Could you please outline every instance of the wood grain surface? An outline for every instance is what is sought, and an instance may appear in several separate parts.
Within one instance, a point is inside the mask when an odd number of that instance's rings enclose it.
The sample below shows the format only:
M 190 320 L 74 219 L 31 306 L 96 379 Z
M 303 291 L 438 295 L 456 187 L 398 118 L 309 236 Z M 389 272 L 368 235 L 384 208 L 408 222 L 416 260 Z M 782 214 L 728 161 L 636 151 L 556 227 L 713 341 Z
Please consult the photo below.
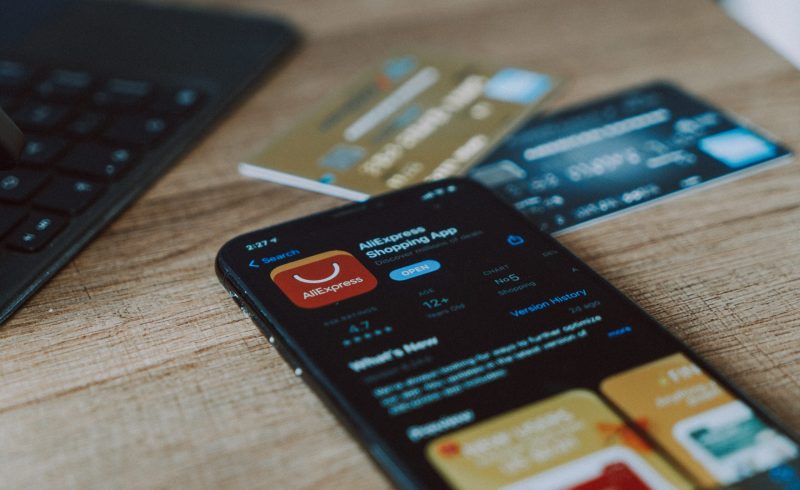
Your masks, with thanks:
M 237 234 L 343 204 L 337 199 L 239 177 L 235 165 L 367 64 L 409 44 L 556 73 L 569 81 L 553 106 L 560 106 L 658 78 L 669 78 L 769 130 L 793 148 L 800 148 L 800 74 L 726 16 L 711 2 L 696 0 L 451 0 L 305 0 L 247 1 L 195 0 L 181 2 L 283 14 L 299 26 L 307 40 L 291 61 L 240 106 L 168 174 L 73 261 L 0 330 L 0 488 L 328 488 L 375 489 L 391 487 L 358 446 L 228 298 L 214 276 L 213 259 L 220 245 Z M 797 431 L 800 424 L 800 173 L 795 162 L 701 191 L 560 237 L 560 240 Z

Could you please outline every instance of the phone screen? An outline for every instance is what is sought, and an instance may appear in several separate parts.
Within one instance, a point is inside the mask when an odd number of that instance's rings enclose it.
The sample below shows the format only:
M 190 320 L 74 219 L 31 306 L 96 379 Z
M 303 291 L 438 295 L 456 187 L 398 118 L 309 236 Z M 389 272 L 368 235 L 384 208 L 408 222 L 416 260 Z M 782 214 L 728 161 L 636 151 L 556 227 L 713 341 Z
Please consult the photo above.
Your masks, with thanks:
M 800 488 L 797 441 L 716 374 L 673 336 L 556 242 L 474 182 L 451 180 L 400 192 L 239 237 L 225 245 L 217 260 L 221 277 L 255 315 L 257 321 L 303 376 L 318 388 L 398 486 L 413 488 L 577 490 L 705 488 Z

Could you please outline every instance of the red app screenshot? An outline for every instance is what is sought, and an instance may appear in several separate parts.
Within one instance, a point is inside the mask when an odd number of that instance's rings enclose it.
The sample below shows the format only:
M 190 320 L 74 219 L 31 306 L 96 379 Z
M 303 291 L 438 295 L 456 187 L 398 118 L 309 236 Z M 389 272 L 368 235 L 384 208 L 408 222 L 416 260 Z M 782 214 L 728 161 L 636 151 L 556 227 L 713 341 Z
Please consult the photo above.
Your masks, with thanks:
M 296 306 L 308 309 L 318 308 L 369 292 L 377 286 L 377 279 L 352 255 L 344 251 L 335 250 L 319 254 L 283 265 L 274 269 L 270 274 L 271 279 Z

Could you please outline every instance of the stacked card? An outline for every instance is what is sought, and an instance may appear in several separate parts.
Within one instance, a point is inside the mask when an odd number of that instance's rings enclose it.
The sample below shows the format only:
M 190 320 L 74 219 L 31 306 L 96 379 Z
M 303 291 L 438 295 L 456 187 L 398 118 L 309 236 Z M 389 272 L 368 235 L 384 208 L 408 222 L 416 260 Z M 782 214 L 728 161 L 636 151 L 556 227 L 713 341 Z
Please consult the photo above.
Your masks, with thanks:
M 524 213 L 544 230 L 552 233 L 569 229 L 727 177 L 743 175 L 747 171 L 764 168 L 768 164 L 788 161 L 790 151 L 776 142 L 719 110 L 668 83 L 658 82 L 623 92 L 542 118 L 533 120 L 503 141 L 483 162 L 471 170 L 470 176 L 496 191 L 498 195 Z
M 788 161 L 791 152 L 772 138 L 666 82 L 655 82 L 543 117 L 537 112 L 559 82 L 552 76 L 524 69 L 458 60 L 449 57 L 415 53 L 396 56 L 365 72 L 351 85 L 331 97 L 263 151 L 239 166 L 241 174 L 354 200 L 360 200 L 425 181 L 466 174 L 490 188 L 549 233 L 560 232 L 727 177 L 738 176 L 773 163 Z
M 261 153 L 240 164 L 240 172 L 245 175 L 355 200 L 359 200 L 417 183 L 463 174 L 515 127 L 532 113 L 557 84 L 553 77 L 528 70 L 460 60 L 451 57 L 422 54 L 406 54 L 388 59 L 365 73 L 343 91 L 330 98 Z

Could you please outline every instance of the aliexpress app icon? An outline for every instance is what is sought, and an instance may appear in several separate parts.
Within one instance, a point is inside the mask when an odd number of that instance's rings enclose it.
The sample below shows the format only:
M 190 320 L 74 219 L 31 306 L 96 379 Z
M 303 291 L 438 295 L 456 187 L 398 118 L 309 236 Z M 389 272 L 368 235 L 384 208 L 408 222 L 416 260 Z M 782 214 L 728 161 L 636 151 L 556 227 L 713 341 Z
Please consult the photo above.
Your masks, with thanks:
M 308 309 L 317 308 L 369 292 L 377 286 L 377 279 L 350 253 L 338 250 L 326 252 L 282 265 L 272 270 L 270 274 L 271 279 L 296 306 Z

